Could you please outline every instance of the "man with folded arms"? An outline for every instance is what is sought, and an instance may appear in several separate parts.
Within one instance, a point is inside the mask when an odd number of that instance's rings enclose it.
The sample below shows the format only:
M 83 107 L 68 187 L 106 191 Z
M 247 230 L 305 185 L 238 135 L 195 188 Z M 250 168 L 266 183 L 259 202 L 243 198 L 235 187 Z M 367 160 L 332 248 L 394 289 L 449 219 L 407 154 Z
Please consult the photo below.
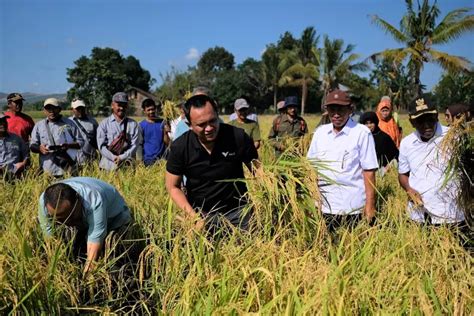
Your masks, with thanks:
M 8 132 L 8 121 L 7 123 L 8 116 L 0 114 L 0 178 L 6 177 L 8 180 L 12 176 L 19 176 L 26 167 L 29 160 L 29 150 L 26 144 L 18 135 Z
M 73 115 L 69 119 L 73 121 L 77 127 L 81 135 L 84 140 L 84 144 L 81 150 L 81 163 L 85 163 L 93 160 L 97 158 L 97 139 L 96 139 L 98 124 L 96 120 L 92 116 L 88 115 L 86 106 L 83 100 L 78 99 L 74 99 L 71 104 L 71 108 Z

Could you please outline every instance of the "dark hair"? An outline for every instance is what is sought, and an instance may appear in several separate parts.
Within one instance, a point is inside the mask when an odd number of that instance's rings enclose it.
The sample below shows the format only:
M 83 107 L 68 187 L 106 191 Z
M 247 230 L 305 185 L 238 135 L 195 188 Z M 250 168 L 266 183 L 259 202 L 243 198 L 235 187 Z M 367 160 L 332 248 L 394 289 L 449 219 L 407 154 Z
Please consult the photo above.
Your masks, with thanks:
M 208 101 L 212 106 L 217 115 L 218 111 L 217 106 L 217 104 L 214 99 L 213 99 L 206 95 L 196 95 L 188 99 L 184 105 L 184 110 L 186 118 L 187 119 L 189 123 L 191 123 L 190 116 L 190 112 L 191 108 L 200 108 L 204 107 Z
M 377 126 L 378 126 L 379 120 L 376 113 L 372 111 L 367 111 L 369 112 L 365 112 L 360 116 L 359 123 L 364 124 L 368 121 L 370 121 L 376 125 Z
M 453 104 L 447 107 L 452 117 L 455 118 L 459 115 L 461 114 L 465 114 L 467 120 L 468 112 L 470 112 L 470 109 L 468 105 L 463 103 L 459 103 L 457 104 Z
M 148 98 L 144 100 L 143 99 L 141 106 L 144 111 L 147 107 L 153 106 L 157 107 L 161 107 L 161 103 L 160 102 L 156 103 L 153 99 Z
M 44 206 L 49 205 L 55 207 L 60 204 L 64 201 L 69 201 L 70 204 L 73 205 L 77 202 L 78 198 L 77 192 L 70 186 L 64 183 L 57 183 L 50 186 L 45 190 L 44 195 Z

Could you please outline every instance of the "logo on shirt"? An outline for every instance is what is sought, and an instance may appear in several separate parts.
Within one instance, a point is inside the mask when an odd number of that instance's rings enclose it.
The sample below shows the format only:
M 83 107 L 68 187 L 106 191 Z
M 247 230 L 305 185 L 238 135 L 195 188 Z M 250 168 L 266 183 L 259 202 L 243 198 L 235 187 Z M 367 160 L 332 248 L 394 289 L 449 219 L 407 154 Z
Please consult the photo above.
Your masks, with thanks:
M 235 152 L 222 152 L 222 155 L 225 157 L 227 157 L 230 156 L 228 157 L 235 156 Z

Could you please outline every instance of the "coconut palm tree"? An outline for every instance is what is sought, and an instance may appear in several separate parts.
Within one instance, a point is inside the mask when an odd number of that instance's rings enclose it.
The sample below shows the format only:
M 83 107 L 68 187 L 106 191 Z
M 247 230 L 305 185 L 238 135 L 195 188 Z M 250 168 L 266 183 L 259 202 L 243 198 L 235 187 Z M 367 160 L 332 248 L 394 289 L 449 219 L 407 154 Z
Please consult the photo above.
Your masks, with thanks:
M 273 105 L 275 109 L 275 113 L 277 112 L 276 103 L 277 105 L 278 86 L 279 80 L 281 76 L 281 73 L 279 68 L 280 60 L 278 48 L 273 44 L 267 45 L 267 48 L 262 56 L 264 81 L 266 82 L 267 86 L 270 86 L 273 93 Z
M 355 61 L 361 57 L 357 54 L 353 53 L 355 46 L 350 44 L 344 47 L 344 41 L 341 39 L 330 40 L 327 34 L 324 38 L 324 43 L 321 52 L 321 78 L 320 76 L 321 83 L 321 87 L 323 91 L 323 104 L 327 94 L 332 90 L 338 89 L 340 84 L 350 87 L 352 76 L 349 75 L 355 71 L 364 71 L 368 69 L 367 63 Z
M 422 4 L 417 0 L 417 8 L 414 8 L 412 0 L 406 0 L 407 11 L 400 21 L 400 28 L 398 29 L 377 15 L 372 15 L 372 22 L 381 28 L 404 47 L 389 49 L 374 54 L 370 57 L 374 60 L 387 57 L 401 63 L 402 62 L 408 60 L 407 65 L 414 82 L 416 92 L 421 95 L 420 75 L 424 64 L 428 62 L 437 64 L 447 71 L 469 71 L 472 65 L 469 60 L 463 57 L 451 55 L 445 52 L 435 49 L 433 45 L 445 44 L 459 38 L 461 35 L 474 29 L 474 16 L 466 14 L 471 10 L 468 8 L 462 8 L 449 12 L 438 25 L 436 21 L 440 13 L 436 1 L 431 5 L 428 0 L 423 0 Z
M 296 49 L 287 51 L 281 55 L 283 55 L 279 67 L 282 71 L 282 75 L 279 81 L 279 86 L 302 86 L 301 113 L 304 114 L 308 91 L 308 86 L 318 80 L 319 74 L 319 51 L 317 48 L 317 43 L 320 37 L 316 35 L 315 27 L 307 27 L 303 32 L 301 38 L 298 42 Z

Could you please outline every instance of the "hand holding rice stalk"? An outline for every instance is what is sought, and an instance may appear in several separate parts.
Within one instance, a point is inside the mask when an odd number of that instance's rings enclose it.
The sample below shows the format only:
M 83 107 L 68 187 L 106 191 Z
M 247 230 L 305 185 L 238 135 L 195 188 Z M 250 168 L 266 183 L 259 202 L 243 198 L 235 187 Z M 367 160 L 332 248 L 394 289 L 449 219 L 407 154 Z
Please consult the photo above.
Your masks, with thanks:
M 443 185 L 447 185 L 449 181 L 456 177 L 459 184 L 459 189 L 457 200 L 465 215 L 468 225 L 472 228 L 474 224 L 474 204 L 473 202 L 474 188 L 472 176 L 474 173 L 474 155 L 473 150 L 474 128 L 474 122 L 466 122 L 464 115 L 454 121 L 444 138 L 441 144 L 441 152 L 444 159 L 448 161 Z

